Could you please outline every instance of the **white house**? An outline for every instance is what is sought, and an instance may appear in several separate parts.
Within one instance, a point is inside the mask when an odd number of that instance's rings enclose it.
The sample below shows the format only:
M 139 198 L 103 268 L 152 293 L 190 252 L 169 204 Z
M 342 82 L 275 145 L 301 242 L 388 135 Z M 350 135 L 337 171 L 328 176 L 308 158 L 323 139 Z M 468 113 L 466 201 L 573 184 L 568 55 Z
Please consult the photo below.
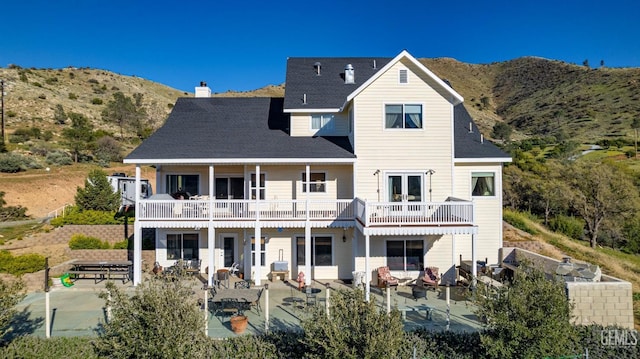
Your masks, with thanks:
M 451 280 L 460 259 L 486 259 L 495 264 L 502 241 L 502 166 L 512 158 L 482 137 L 463 105 L 463 98 L 446 82 L 440 79 L 405 50 L 394 58 L 288 58 L 285 98 L 212 98 L 205 83 L 196 88 L 196 98 L 179 98 L 165 124 L 123 160 L 136 166 L 136 179 L 140 181 L 140 165 L 156 166 L 156 192 L 184 199 L 146 199 L 136 202 L 134 273 L 134 284 L 141 281 L 141 229 L 156 228 L 156 260 L 165 267 L 180 259 L 202 259 L 201 272 L 208 272 L 240 263 L 244 275 L 259 284 L 270 277 L 275 262 L 286 267 L 294 278 L 302 270 L 308 285 L 312 279 L 351 279 L 353 271 L 365 271 L 368 294 L 374 268 L 387 265 L 396 276 L 417 278 L 426 265 L 439 267 L 446 280 Z

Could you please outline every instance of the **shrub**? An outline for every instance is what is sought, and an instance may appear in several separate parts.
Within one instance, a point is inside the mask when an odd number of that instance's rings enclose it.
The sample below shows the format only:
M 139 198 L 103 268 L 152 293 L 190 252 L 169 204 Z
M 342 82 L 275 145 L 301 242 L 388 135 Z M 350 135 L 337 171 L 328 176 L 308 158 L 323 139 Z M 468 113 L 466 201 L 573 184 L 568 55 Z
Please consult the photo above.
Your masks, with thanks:
M 137 286 L 133 295 L 116 286 L 113 282 L 107 282 L 106 289 L 110 294 L 112 311 L 111 320 L 103 325 L 95 344 L 96 351 L 99 356 L 114 358 L 205 358 L 213 357 L 213 348 L 205 334 L 202 314 L 192 294 L 192 289 L 183 281 L 167 282 L 157 279 L 150 279 Z M 99 296 L 108 301 L 108 294 L 104 292 Z
M 559 232 L 571 238 L 576 239 L 580 239 L 584 234 L 584 220 L 570 216 L 560 215 L 550 220 L 550 226 L 553 231 Z
M 69 242 L 69 248 L 74 250 L 81 249 L 109 249 L 110 247 L 109 243 L 102 241 L 98 238 L 82 235 L 84 234 L 73 234 Z
M 9 110 L 9 111 L 6 112 L 7 116 L 10 118 L 16 117 L 17 115 L 18 114 L 14 111 Z
M 37 87 L 42 87 L 42 84 L 38 82 L 33 82 L 33 85 Z
M 56 77 L 51 77 L 49 78 L 48 78 L 44 81 L 48 84 L 51 85 L 58 82 L 58 78 Z
M 60 150 L 57 150 L 47 153 L 46 158 L 45 160 L 47 164 L 54 165 L 72 165 L 73 161 L 70 155 Z
M 46 95 L 45 94 L 41 94 L 37 97 L 40 99 L 44 100 L 46 99 Z
M 69 99 L 71 100 L 75 100 L 79 97 L 74 93 L 69 93 L 68 96 Z
M 19 303 L 22 299 L 24 297 L 22 293 L 23 285 L 20 281 L 9 284 L 0 279 L 0 344 L 2 344 L 2 340 L 10 329 L 10 326 L 16 313 L 15 305 Z M 2 351 L 0 351 L 0 357 L 7 357 L 2 355 Z M 0 252 L 0 256 L 4 255 Z
M 18 276 L 27 273 L 33 273 L 44 269 L 45 256 L 37 254 L 29 254 L 14 256 L 6 250 L 2 250 L 0 253 L 0 272 L 3 272 Z
M 114 249 L 128 249 L 129 243 L 129 241 L 125 239 L 125 240 L 114 243 L 113 248 Z
M 76 192 L 75 199 L 76 204 L 80 209 L 85 210 L 115 211 L 119 208 L 121 200 L 120 195 L 116 190 L 115 192 L 108 180 L 105 172 L 101 170 L 96 169 L 90 171 L 85 182 L 85 188 L 78 187 Z
M 99 98 L 93 98 L 91 102 L 91 103 L 95 105 L 99 105 L 103 104 L 103 100 Z
M 85 225 L 119 224 L 123 224 L 124 219 L 114 219 L 115 212 L 109 211 L 100 211 L 88 210 L 80 211 L 75 207 L 71 207 L 68 213 L 63 217 L 58 217 L 51 220 L 50 224 L 55 227 L 63 226 L 68 224 Z
M 94 84 L 98 84 L 99 83 L 98 80 L 92 78 L 92 79 L 87 80 L 87 82 Z
M 43 140 L 48 142 L 49 141 L 53 138 L 53 132 L 50 130 L 45 130 L 47 131 L 43 132 L 42 137 Z
M 24 170 L 23 165 L 23 160 L 22 156 L 16 154 L 10 153 L 6 153 L 4 154 L 0 154 L 0 172 L 9 173 L 15 173 Z
M 9 359 L 28 358 L 53 358 L 76 359 L 97 359 L 98 357 L 95 353 L 92 342 L 95 338 L 87 337 L 57 337 L 45 338 L 33 336 L 22 336 L 13 340 L 5 347 L 0 349 L 0 357 Z

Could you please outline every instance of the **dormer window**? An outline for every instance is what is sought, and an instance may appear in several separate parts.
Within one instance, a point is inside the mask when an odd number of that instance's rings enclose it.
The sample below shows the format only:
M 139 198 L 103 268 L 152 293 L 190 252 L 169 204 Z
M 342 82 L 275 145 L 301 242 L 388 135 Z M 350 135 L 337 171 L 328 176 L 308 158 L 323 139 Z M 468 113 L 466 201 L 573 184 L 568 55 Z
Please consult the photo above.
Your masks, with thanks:
M 311 130 L 317 130 L 330 131 L 334 129 L 334 115 L 330 114 L 320 114 L 316 115 L 311 115 Z
M 408 70 L 406 69 L 400 69 L 399 72 L 399 83 L 402 84 L 407 84 L 408 82 Z

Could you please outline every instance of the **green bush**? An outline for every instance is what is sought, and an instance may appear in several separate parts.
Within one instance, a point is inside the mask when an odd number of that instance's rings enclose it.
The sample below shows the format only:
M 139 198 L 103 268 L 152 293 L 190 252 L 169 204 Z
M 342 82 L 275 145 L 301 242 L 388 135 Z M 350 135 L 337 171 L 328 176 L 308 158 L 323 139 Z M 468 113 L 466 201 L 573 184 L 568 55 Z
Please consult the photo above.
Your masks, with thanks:
M 23 165 L 23 160 L 22 156 L 16 154 L 10 153 L 0 154 L 0 172 L 9 173 L 15 173 L 24 170 Z
M 98 358 L 92 343 L 95 339 L 88 337 L 59 337 L 45 338 L 33 336 L 23 336 L 13 340 L 5 347 L 0 347 L 0 357 L 8 359 L 29 358 L 53 358 L 76 359 L 91 359 Z
M 73 234 L 69 242 L 69 248 L 74 250 L 83 249 L 110 249 L 109 243 L 105 241 L 102 241 L 98 238 L 82 235 L 84 234 Z
M 99 105 L 103 104 L 103 100 L 99 98 L 93 98 L 91 102 L 91 103 L 95 105 Z
M 124 240 L 122 241 L 121 241 L 114 243 L 113 248 L 114 249 L 128 249 L 129 243 L 129 241 L 128 240 Z
M 123 224 L 124 218 L 114 219 L 115 212 L 107 211 L 100 211 L 90 210 L 80 211 L 75 207 L 71 207 L 68 213 L 66 213 L 64 217 L 58 217 L 51 220 L 49 223 L 55 227 L 63 226 L 68 224 L 83 225 L 92 225 L 115 224 Z
M 9 118 L 16 117 L 17 113 L 14 111 L 8 110 L 6 113 Z
M 47 164 L 54 165 L 71 165 L 73 164 L 73 160 L 70 155 L 60 150 L 57 150 L 47 153 L 45 160 Z
M 68 96 L 69 99 L 71 100 L 75 100 L 79 97 L 74 93 L 69 93 Z
M 0 272 L 8 273 L 14 275 L 19 276 L 26 273 L 33 273 L 44 269 L 45 256 L 37 254 L 27 254 L 18 256 L 14 256 L 6 250 L 2 250 L 0 253 Z
M 580 239 L 584 234 L 584 220 L 570 216 L 560 215 L 550 220 L 550 226 L 553 231 L 559 232 L 571 238 L 576 239 Z

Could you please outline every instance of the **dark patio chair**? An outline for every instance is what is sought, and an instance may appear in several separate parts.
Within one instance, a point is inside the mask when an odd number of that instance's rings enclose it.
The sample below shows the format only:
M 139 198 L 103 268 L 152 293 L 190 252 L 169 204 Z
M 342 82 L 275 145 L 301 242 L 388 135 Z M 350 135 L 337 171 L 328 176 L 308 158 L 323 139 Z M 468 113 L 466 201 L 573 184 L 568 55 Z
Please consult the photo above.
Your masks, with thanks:
M 399 282 L 398 278 L 395 277 L 391 275 L 390 271 L 388 266 L 382 266 L 384 267 L 380 267 L 377 269 L 378 279 L 378 286 L 381 288 L 385 288 L 388 286 L 393 286 L 397 291 L 397 289 Z
M 235 315 L 242 314 L 241 309 L 241 305 L 237 299 L 233 298 L 223 298 L 220 305 L 219 310 L 224 318 L 225 315 L 231 315 L 229 316 Z

